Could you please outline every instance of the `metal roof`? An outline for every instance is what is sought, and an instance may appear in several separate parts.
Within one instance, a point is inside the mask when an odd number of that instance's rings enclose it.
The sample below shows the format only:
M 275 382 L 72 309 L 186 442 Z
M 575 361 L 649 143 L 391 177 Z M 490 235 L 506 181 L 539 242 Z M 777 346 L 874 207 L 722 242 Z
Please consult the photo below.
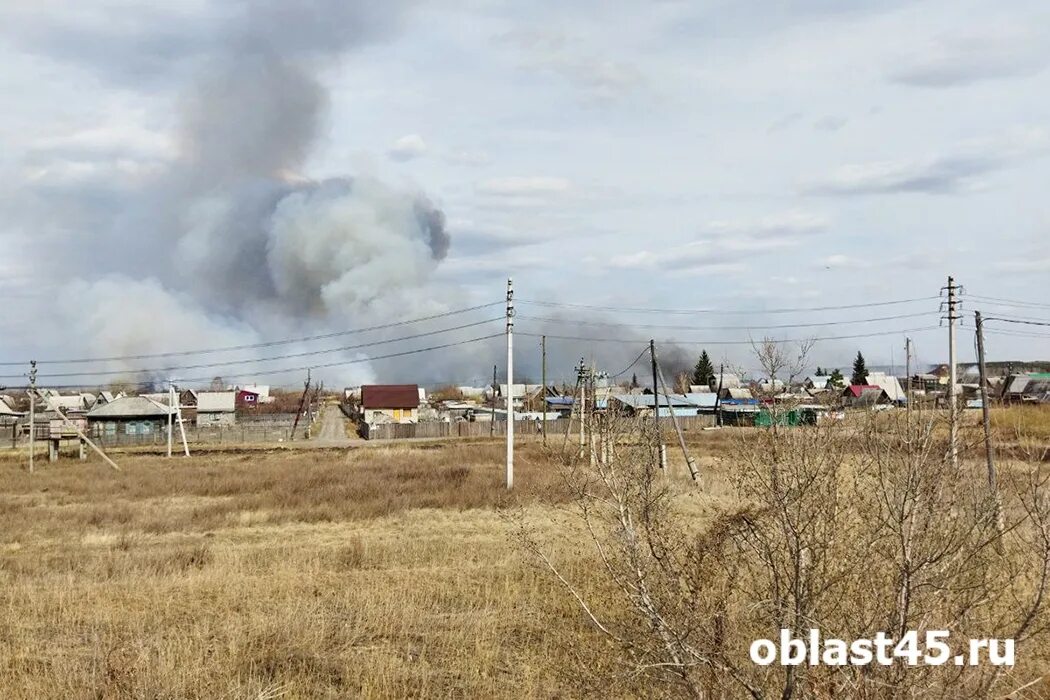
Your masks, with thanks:
M 221 412 L 234 412 L 236 403 L 237 393 L 232 391 L 226 392 L 212 392 L 202 391 L 197 394 L 197 407 L 198 413 Z
M 670 396 L 660 393 L 660 407 L 670 406 L 674 408 L 714 408 L 718 397 L 712 393 L 671 394 Z M 629 394 L 611 396 L 610 398 L 633 408 L 652 408 L 655 403 L 655 397 L 651 394 L 633 395 Z
M 361 388 L 361 404 L 364 409 L 399 409 L 418 408 L 420 404 L 418 385 L 414 384 L 407 384 L 403 385 L 366 385 Z
M 166 417 L 175 411 L 166 405 L 145 396 L 129 396 L 118 398 L 109 403 L 95 407 L 86 413 L 88 419 L 120 418 L 135 418 Z

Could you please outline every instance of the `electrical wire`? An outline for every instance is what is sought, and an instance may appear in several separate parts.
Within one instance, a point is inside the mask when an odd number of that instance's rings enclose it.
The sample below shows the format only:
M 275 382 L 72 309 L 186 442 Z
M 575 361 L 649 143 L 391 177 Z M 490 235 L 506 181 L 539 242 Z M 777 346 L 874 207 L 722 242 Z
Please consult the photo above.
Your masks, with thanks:
M 1015 324 L 1050 327 L 1050 321 L 1037 320 L 1014 319 L 999 317 L 989 317 L 984 319 L 985 322 L 996 321 Z
M 207 354 L 277 346 L 332 338 L 397 327 L 451 316 L 505 304 L 507 302 L 500 301 L 394 322 L 350 330 L 264 342 L 203 349 L 146 354 L 100 357 L 37 360 L 37 365 L 50 364 L 72 364 L 151 359 L 188 356 L 200 354 Z M 29 360 L 0 362 L 0 366 L 21 366 L 29 364 Z
M 525 315 L 516 315 L 517 319 L 538 321 L 540 322 L 598 326 L 620 326 L 627 325 L 632 328 L 653 328 L 673 330 L 695 330 L 699 331 L 718 330 L 752 330 L 759 331 L 773 329 L 817 327 L 879 322 L 931 316 L 940 313 L 935 311 L 927 311 L 915 313 L 844 321 L 827 321 L 811 323 L 785 324 L 778 324 L 763 326 L 691 326 L 656 324 L 625 324 L 614 322 L 592 321 L 547 317 L 536 317 Z
M 524 299 L 515 299 L 516 303 L 534 304 L 540 306 L 634 313 L 692 314 L 733 315 L 762 314 L 796 313 L 854 309 L 895 305 L 918 302 L 939 300 L 939 296 L 926 297 L 856 304 L 831 306 L 765 309 L 739 309 L 735 310 L 717 309 L 671 309 L 607 306 Z
M 1012 306 L 1020 308 L 1050 308 L 1050 304 L 1046 303 L 1019 300 L 1015 300 L 1003 298 L 969 294 L 968 293 L 967 298 L 995 303 L 1007 306 Z
M 431 336 L 478 326 L 503 320 L 502 316 L 468 324 L 411 335 L 334 348 L 258 358 L 249 358 L 218 362 L 158 368 L 135 368 L 116 370 L 54 373 L 39 374 L 38 378 L 98 377 L 103 376 L 118 376 L 138 374 L 160 374 L 184 370 L 214 368 L 254 363 L 314 356 L 336 352 L 342 352 Z M 0 379 L 18 378 L 25 375 L 0 375 Z
M 928 327 L 913 328 L 862 334 L 786 339 L 773 339 L 769 341 L 777 344 L 781 344 L 829 340 L 838 340 L 886 336 L 907 333 L 915 333 L 939 330 L 941 326 L 926 326 Z M 764 338 L 759 341 L 750 340 L 728 341 L 714 341 L 671 339 L 665 339 L 657 342 L 675 345 L 751 345 L 755 342 L 766 342 Z M 593 342 L 638 343 L 637 338 L 600 338 L 577 336 L 566 336 L 546 334 L 547 339 L 571 340 Z M 529 337 L 541 337 L 541 334 L 519 331 L 515 334 Z
M 319 364 L 261 370 L 234 374 L 223 375 L 223 379 L 234 379 L 244 377 L 264 376 L 296 372 L 371 362 L 378 360 L 388 359 L 407 356 L 479 342 L 505 336 L 504 332 L 412 350 L 387 354 Z M 194 383 L 211 381 L 211 377 L 179 377 L 175 379 L 183 383 Z M 138 386 L 146 386 L 148 383 L 142 382 Z M 37 386 L 38 389 L 51 387 Z
M 633 361 L 625 368 L 619 372 L 615 374 L 609 375 L 609 378 L 614 379 L 619 377 L 624 374 L 628 371 L 632 369 L 643 356 L 649 351 L 649 347 L 645 347 Z

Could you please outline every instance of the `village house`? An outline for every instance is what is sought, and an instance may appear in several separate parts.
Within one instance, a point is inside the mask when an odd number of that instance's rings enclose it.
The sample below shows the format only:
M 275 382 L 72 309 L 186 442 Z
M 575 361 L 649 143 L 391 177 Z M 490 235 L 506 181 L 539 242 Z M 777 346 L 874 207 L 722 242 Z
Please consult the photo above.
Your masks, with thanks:
M 867 385 L 881 388 L 885 393 L 890 402 L 897 404 L 907 403 L 907 396 L 897 377 L 881 372 L 875 372 L 873 371 L 868 373 L 866 379 Z
M 235 393 L 235 400 L 236 408 L 241 409 L 252 409 L 260 404 L 258 392 L 248 389 L 238 389 Z
M 216 392 L 202 391 L 196 393 L 196 426 L 201 427 L 228 427 L 236 424 L 236 410 L 237 392 L 231 391 Z
M 701 393 L 673 394 L 669 396 L 662 393 L 659 396 L 658 413 L 659 417 L 668 417 L 672 415 L 683 417 L 714 413 L 717 401 L 715 394 L 708 392 Z M 655 398 L 652 394 L 621 394 L 610 397 L 609 403 L 610 409 L 622 413 L 633 416 L 652 416 L 654 408 L 657 404 Z
M 844 405 L 854 408 L 871 408 L 877 405 L 886 405 L 891 403 L 890 399 L 886 393 L 881 387 L 873 385 L 850 385 L 843 390 L 842 395 Z
M 24 414 L 16 410 L 14 399 L 6 395 L 0 395 L 0 426 L 10 426 L 16 424 Z
M 404 385 L 366 385 L 361 387 L 361 402 L 360 413 L 362 421 L 370 425 L 380 423 L 418 423 L 418 412 L 420 404 L 419 386 L 414 383 Z
M 253 392 L 256 396 L 254 403 L 257 405 L 273 403 L 276 398 L 270 395 L 270 385 L 260 385 L 253 383 L 251 384 L 243 384 L 236 388 L 239 391 Z
M 123 435 L 147 435 L 166 432 L 169 415 L 175 411 L 165 404 L 145 396 L 126 396 L 115 399 L 111 402 L 92 408 L 86 415 L 88 429 L 91 434 L 99 437 Z

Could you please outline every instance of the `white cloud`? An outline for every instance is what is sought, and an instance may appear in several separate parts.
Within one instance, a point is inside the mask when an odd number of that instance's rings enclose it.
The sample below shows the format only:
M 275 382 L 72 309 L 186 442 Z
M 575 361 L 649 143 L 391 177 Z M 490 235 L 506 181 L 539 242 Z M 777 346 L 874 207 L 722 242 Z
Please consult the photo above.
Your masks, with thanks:
M 674 271 L 736 272 L 744 269 L 744 262 L 753 257 L 799 246 L 809 237 L 825 231 L 829 223 L 825 217 L 807 212 L 791 211 L 754 220 L 732 221 L 715 221 L 703 226 L 696 240 L 685 244 L 660 250 L 644 249 L 612 257 L 609 262 L 610 267 L 621 269 L 654 269 L 661 268 Z
M 568 193 L 572 187 L 570 181 L 564 178 L 545 176 L 513 176 L 507 177 L 492 178 L 478 183 L 476 190 L 481 194 L 502 197 L 528 197 L 562 195 Z
M 828 195 L 850 195 L 902 193 L 948 194 L 981 190 L 987 186 L 987 177 L 1023 159 L 1044 154 L 1050 145 L 1050 134 L 1042 128 L 1016 130 L 1002 137 L 971 141 L 960 146 L 949 154 L 842 165 L 828 177 L 808 184 L 805 189 L 812 193 Z
M 388 155 L 391 159 L 404 162 L 425 156 L 428 150 L 427 145 L 422 137 L 418 134 L 410 134 L 401 137 L 395 141 L 388 151 Z
M 1042 71 L 1050 61 L 1050 54 L 1046 52 L 1047 35 L 1041 31 L 1033 31 L 1032 27 L 1015 25 L 993 26 L 960 34 L 936 37 L 913 49 L 909 55 L 898 59 L 890 72 L 890 79 L 896 82 L 923 87 L 955 87 L 985 80 L 1034 75 Z

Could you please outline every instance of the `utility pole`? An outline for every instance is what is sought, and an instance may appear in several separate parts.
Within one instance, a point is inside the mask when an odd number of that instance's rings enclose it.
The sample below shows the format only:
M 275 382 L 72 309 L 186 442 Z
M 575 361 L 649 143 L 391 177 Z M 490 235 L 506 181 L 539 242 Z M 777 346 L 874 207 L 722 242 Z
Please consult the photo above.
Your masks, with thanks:
M 581 357 L 579 365 L 577 369 L 578 377 L 578 384 L 580 388 L 579 399 L 580 407 L 579 414 L 579 457 L 584 454 L 586 442 L 585 429 L 587 418 L 587 372 L 584 358 Z
M 658 376 L 668 400 L 668 407 L 673 427 L 675 431 L 689 471 L 693 480 L 696 481 L 698 477 L 698 473 L 695 462 L 688 451 L 685 441 L 683 432 L 678 422 L 671 403 L 671 395 L 667 388 L 666 384 L 661 372 L 658 370 Z M 657 364 L 655 352 L 655 345 L 650 346 L 653 353 L 653 363 Z
M 907 415 L 910 416 L 912 407 L 912 389 L 911 366 L 911 341 L 910 337 L 906 337 L 905 341 L 906 363 L 906 404 Z
M 543 413 L 541 422 L 543 443 L 546 447 L 547 441 L 547 401 L 546 362 L 546 335 L 541 335 L 541 379 L 542 383 L 541 398 L 541 409 Z
M 185 457 L 189 457 L 190 455 L 181 409 L 181 399 L 177 385 L 173 390 L 174 403 L 174 407 L 176 411 L 176 420 L 178 424 Z
M 508 386 L 506 456 L 506 489 L 513 489 L 514 430 L 513 383 L 513 329 L 514 325 L 513 284 L 512 279 L 508 277 L 506 299 L 506 324 L 507 346 L 507 382 Z
M 497 365 L 493 365 L 492 395 L 492 401 L 490 427 L 490 437 L 494 436 L 495 428 L 496 396 L 498 386 L 497 379 Z
M 658 374 L 655 347 L 655 341 L 650 338 L 649 345 L 651 361 L 653 396 L 654 396 L 654 409 L 653 414 L 659 461 L 659 465 L 661 469 L 666 469 L 667 463 L 666 450 L 663 442 L 659 419 L 659 397 Z
M 949 392 L 950 444 L 949 448 L 952 467 L 958 467 L 958 421 L 957 388 L 956 344 L 955 323 L 957 316 L 956 286 L 953 277 L 949 276 L 947 285 L 949 345 Z
M 166 454 L 167 458 L 172 458 L 173 435 L 174 423 L 173 425 L 174 413 L 174 391 L 172 379 L 168 379 L 168 404 L 167 427 L 167 447 Z
M 720 363 L 718 389 L 717 388 L 715 407 L 716 417 L 718 428 L 723 426 L 721 403 L 721 394 L 723 387 L 724 363 Z
M 303 410 L 311 382 L 311 371 L 309 368 L 307 372 L 307 377 L 304 383 L 304 390 L 300 400 L 289 439 L 294 441 L 298 423 L 303 412 Z
M 978 362 L 981 400 L 985 442 L 988 487 L 993 497 L 998 498 L 997 489 L 997 477 L 994 462 L 994 456 L 990 425 L 990 409 L 988 401 L 987 383 L 982 318 L 980 311 L 975 311 L 975 318 Z
M 29 471 L 32 475 L 34 471 L 35 435 L 35 410 L 36 388 L 36 380 L 37 374 L 36 361 L 32 359 L 29 377 L 29 382 L 30 386 L 29 395 L 30 402 L 29 441 Z

